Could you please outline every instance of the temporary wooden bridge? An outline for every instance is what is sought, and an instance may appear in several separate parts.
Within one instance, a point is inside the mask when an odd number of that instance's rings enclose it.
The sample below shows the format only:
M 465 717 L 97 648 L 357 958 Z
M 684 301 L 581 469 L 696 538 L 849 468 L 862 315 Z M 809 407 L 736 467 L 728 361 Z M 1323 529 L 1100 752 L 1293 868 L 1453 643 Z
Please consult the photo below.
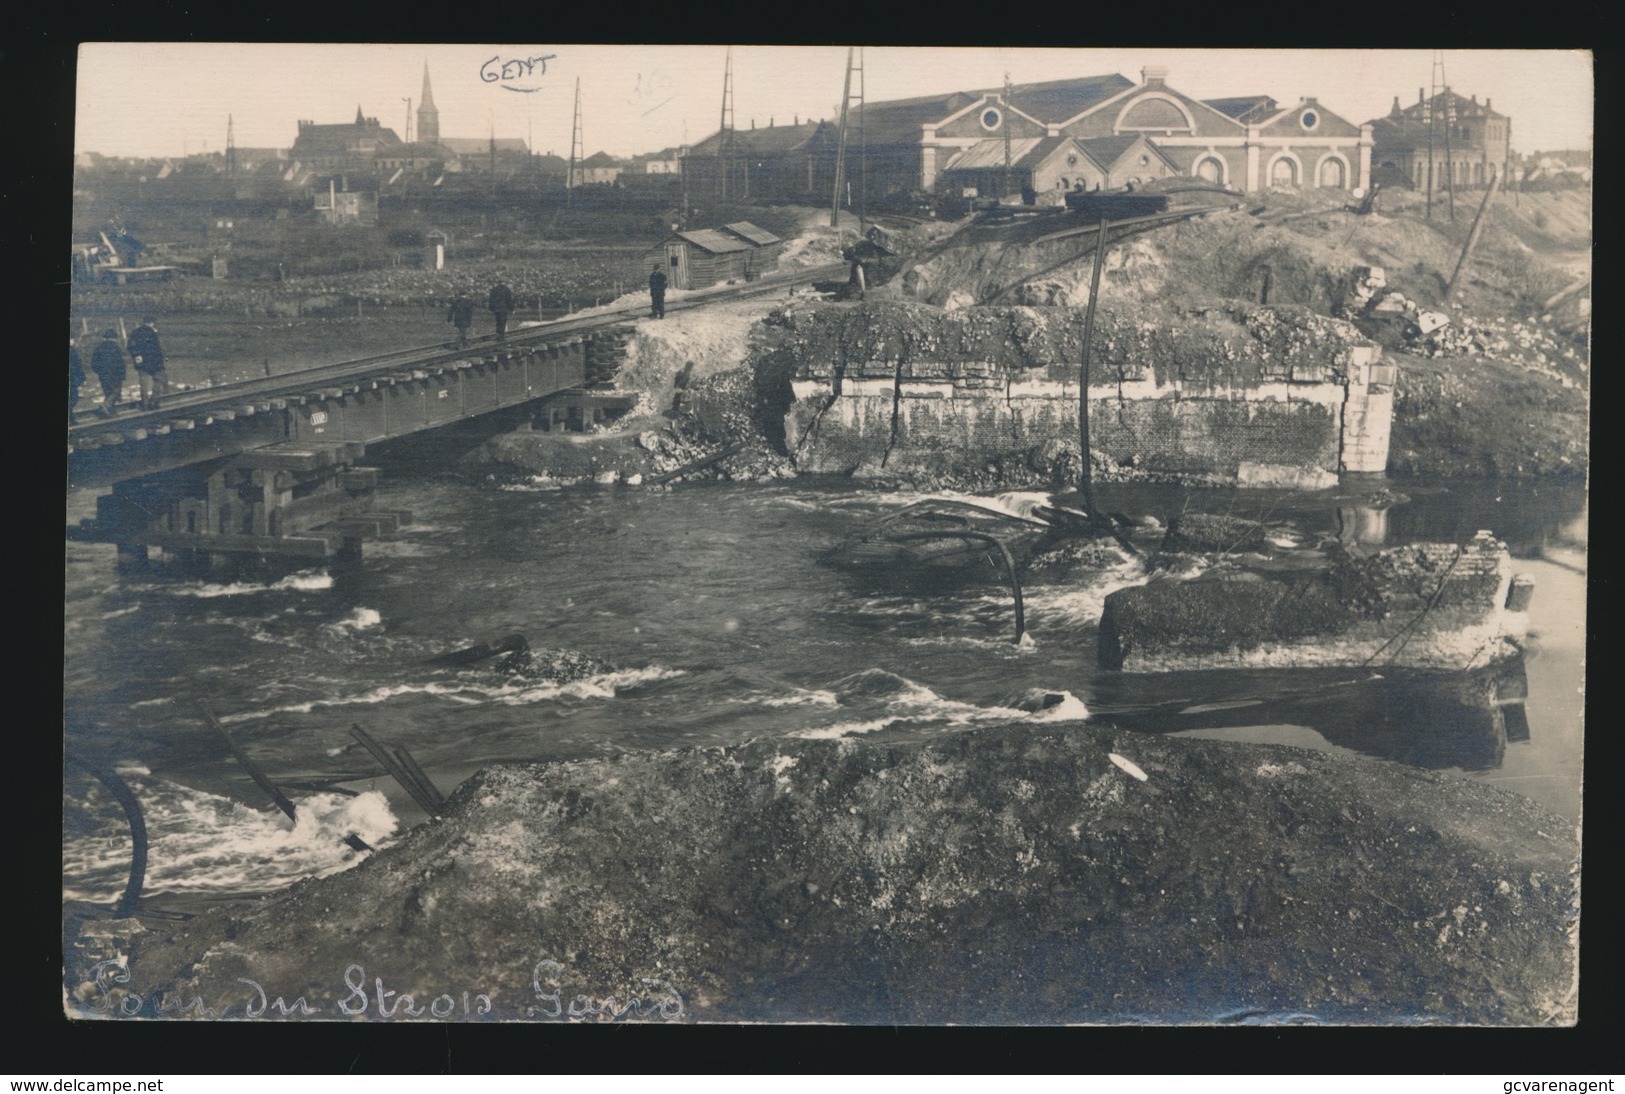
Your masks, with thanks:
M 157 411 L 137 411 L 74 425 L 67 436 L 69 487 L 112 487 L 97 500 L 97 516 L 69 529 L 70 538 L 118 545 L 121 559 L 144 560 L 152 547 L 181 556 L 263 555 L 321 559 L 358 552 L 364 539 L 397 529 L 403 515 L 372 510 L 378 470 L 360 465 L 369 445 L 488 416 L 507 415 L 515 426 L 532 417 L 548 427 L 581 428 L 632 401 L 609 392 L 640 306 L 510 331 L 505 343 L 488 336 L 468 348 L 425 347 L 179 394 Z M 694 294 L 668 305 L 672 312 L 808 283 L 845 267 L 820 267 Z

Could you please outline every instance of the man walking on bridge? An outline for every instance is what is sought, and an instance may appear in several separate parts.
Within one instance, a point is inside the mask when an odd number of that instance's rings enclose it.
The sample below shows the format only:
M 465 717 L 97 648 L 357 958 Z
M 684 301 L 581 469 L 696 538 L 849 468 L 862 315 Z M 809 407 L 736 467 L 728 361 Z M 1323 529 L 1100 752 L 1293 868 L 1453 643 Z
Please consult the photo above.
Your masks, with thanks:
M 100 381 L 104 396 L 103 416 L 110 418 L 116 414 L 124 381 L 127 373 L 124 352 L 118 341 L 118 332 L 114 329 L 105 329 L 101 341 L 92 355 L 91 368 Z
M 509 316 L 513 312 L 515 303 L 512 291 L 504 282 L 498 281 L 489 292 L 488 305 L 495 318 L 496 333 L 499 341 L 506 341 L 506 327 Z
M 652 267 L 649 282 L 652 305 L 651 316 L 657 318 L 664 318 L 664 302 L 667 285 L 667 278 L 658 265 Z
M 474 303 L 465 293 L 458 293 L 451 303 L 448 318 L 458 332 L 457 348 L 466 347 L 469 343 L 468 333 L 473 321 Z
M 159 409 L 159 398 L 167 394 L 167 379 L 165 369 L 165 357 L 156 328 L 156 319 L 148 315 L 128 338 L 128 349 L 137 372 L 141 391 L 141 405 L 143 409 L 154 410 Z

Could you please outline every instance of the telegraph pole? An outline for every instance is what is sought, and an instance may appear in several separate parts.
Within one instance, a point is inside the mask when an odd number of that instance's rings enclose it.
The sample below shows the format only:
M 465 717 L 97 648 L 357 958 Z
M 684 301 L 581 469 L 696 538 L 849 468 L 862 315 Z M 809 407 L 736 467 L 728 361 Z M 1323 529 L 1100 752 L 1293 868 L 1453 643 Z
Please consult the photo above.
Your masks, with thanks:
M 1003 133 L 1004 175 L 999 199 L 1001 203 L 1010 193 L 1012 164 L 1011 130 L 1009 112 L 1009 101 L 1011 90 L 1009 74 L 1006 70 L 1005 75 L 1002 101 L 1003 115 L 1001 126 Z
M 860 236 L 866 232 L 866 201 L 867 179 L 866 140 L 864 129 L 865 92 L 864 67 L 864 53 L 862 47 L 858 48 L 858 77 L 859 83 L 857 107 L 857 121 L 859 140 L 860 166 L 860 178 L 858 208 Z
M 572 203 L 572 192 L 577 183 L 577 173 L 584 148 L 582 134 L 582 114 L 580 100 L 580 77 L 576 79 L 570 156 L 565 184 L 567 192 L 567 205 Z
M 1430 220 L 1434 186 L 1435 162 L 1435 134 L 1439 98 L 1444 84 L 1443 50 L 1433 50 L 1429 95 L 1424 107 L 1424 120 L 1428 127 L 1428 185 L 1427 216 Z
M 1079 376 L 1079 430 L 1081 457 L 1079 485 L 1083 498 L 1085 511 L 1091 524 L 1098 524 L 1101 518 L 1096 510 L 1092 488 L 1091 449 L 1089 416 L 1090 352 L 1106 244 L 1107 220 L 1102 216 L 1097 232 L 1089 298 L 1086 313 Z
M 1455 127 L 1456 114 L 1450 90 L 1447 84 L 1444 91 L 1445 107 L 1445 135 L 1446 179 L 1449 216 L 1452 223 L 1454 222 L 1454 192 L 1456 180 L 1453 166 L 1452 147 L 1452 131 Z
M 717 155 L 717 190 L 716 199 L 719 210 L 727 195 L 728 154 L 732 151 L 733 105 L 733 92 L 731 62 L 731 46 L 725 54 L 725 70 L 719 124 Z
M 1428 156 L 1427 165 L 1426 190 L 1426 218 L 1431 220 L 1431 211 L 1433 199 L 1434 173 L 1434 141 L 1433 104 L 1430 98 L 1422 103 L 1423 119 L 1428 128 L 1427 152 Z
M 401 100 L 406 103 L 406 124 L 403 131 L 403 142 L 408 144 L 412 143 L 412 101 L 411 97 L 406 97 Z
M 850 98 L 854 48 L 849 47 L 839 123 L 831 217 L 831 228 L 838 228 L 838 220 L 842 190 L 845 182 L 844 160 L 848 128 L 848 113 Z
M 678 158 L 681 192 L 681 205 L 679 211 L 678 225 L 674 225 L 674 230 L 681 230 L 686 229 L 689 215 L 689 194 L 687 174 L 687 166 L 691 150 L 688 144 L 688 133 L 686 119 L 684 120 L 682 143 L 679 147 L 679 154 Z

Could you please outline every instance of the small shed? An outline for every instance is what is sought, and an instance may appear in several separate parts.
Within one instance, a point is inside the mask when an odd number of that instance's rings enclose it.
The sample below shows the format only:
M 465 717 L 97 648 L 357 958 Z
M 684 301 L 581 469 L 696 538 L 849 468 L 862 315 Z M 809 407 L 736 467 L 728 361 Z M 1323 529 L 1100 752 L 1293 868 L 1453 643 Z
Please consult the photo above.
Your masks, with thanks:
M 748 221 L 742 221 L 729 224 L 723 226 L 723 231 L 730 233 L 756 246 L 759 261 L 756 267 L 758 272 L 777 269 L 778 257 L 784 248 L 785 242 L 775 235 Z
M 645 261 L 665 269 L 671 289 L 694 289 L 739 280 L 753 280 L 763 273 L 777 269 L 779 255 L 785 245 L 782 239 L 749 222 L 737 222 L 718 229 L 699 229 L 676 232 L 646 256 Z

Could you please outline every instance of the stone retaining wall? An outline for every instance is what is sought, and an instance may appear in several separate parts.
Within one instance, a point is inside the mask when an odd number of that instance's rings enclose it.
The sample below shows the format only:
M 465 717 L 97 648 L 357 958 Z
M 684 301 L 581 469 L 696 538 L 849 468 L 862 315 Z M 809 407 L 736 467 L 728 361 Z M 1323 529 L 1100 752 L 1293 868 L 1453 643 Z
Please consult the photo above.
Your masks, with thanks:
M 1204 316 L 1174 336 L 1116 322 L 1097 327 L 1090 390 L 1092 448 L 1112 460 L 1149 469 L 1235 476 L 1242 463 L 1330 472 L 1384 470 L 1392 405 L 1392 368 L 1379 360 L 1380 351 L 1333 321 L 1269 309 L 1252 309 L 1210 320 Z M 1041 309 L 988 309 L 986 317 L 914 308 L 884 336 L 876 337 L 873 318 L 860 314 L 821 320 L 843 328 L 799 339 L 785 438 L 800 471 L 865 475 L 952 473 L 1021 454 L 1050 442 L 1076 444 L 1078 433 L 1078 365 L 1081 342 L 1066 320 L 1023 329 L 1016 320 Z M 981 321 L 991 330 L 956 330 Z M 982 353 L 958 360 L 953 351 Z

